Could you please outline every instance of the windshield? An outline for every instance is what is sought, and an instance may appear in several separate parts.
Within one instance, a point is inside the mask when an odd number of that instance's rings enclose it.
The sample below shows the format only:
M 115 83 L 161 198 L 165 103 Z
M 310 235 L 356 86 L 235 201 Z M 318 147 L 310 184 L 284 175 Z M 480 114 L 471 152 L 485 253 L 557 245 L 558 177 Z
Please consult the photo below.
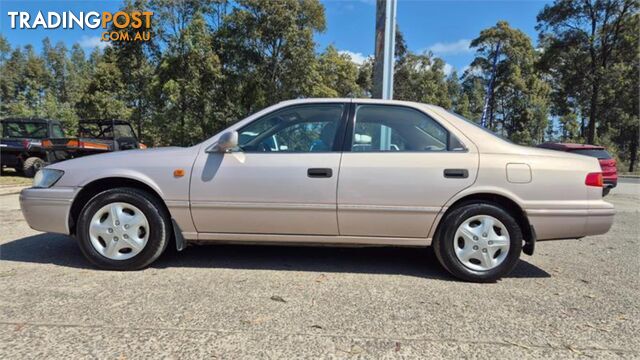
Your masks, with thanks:
M 603 149 L 577 149 L 573 150 L 569 151 L 578 154 L 585 155 L 598 158 L 599 159 L 610 159 L 611 157 L 607 151 Z
M 25 138 L 42 139 L 47 137 L 47 123 L 29 122 L 5 122 L 3 127 L 4 132 L 3 136 L 7 138 Z
M 501 134 L 493 131 L 489 129 L 482 126 L 476 122 L 468 119 L 456 113 L 446 109 L 443 109 L 446 111 L 450 114 L 464 121 L 473 125 L 486 132 L 507 142 L 512 143 L 511 140 L 510 140 Z
M 88 137 L 102 139 L 110 139 L 114 138 L 114 133 L 116 138 L 135 138 L 136 136 L 132 128 L 129 124 L 115 124 L 113 127 L 112 124 L 98 124 L 86 123 L 81 125 L 80 134 L 81 137 Z

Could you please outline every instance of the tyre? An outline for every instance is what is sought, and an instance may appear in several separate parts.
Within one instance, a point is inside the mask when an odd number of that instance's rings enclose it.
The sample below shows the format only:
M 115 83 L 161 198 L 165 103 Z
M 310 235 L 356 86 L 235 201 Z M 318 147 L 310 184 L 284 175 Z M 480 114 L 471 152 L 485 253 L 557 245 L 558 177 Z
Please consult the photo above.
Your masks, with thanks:
M 171 238 L 171 227 L 170 218 L 160 200 L 145 191 L 133 188 L 115 188 L 99 193 L 88 202 L 80 213 L 76 231 L 81 251 L 90 262 L 99 268 L 110 270 L 137 270 L 147 267 L 160 256 L 167 246 Z
M 485 203 L 469 203 L 456 208 L 446 216 L 438 230 L 433 243 L 434 249 L 438 259 L 445 269 L 458 278 L 466 281 L 481 282 L 493 282 L 510 273 L 518 263 L 523 244 L 523 237 L 522 232 L 516 220 L 506 211 L 497 205 Z
M 611 188 L 609 187 L 605 187 L 604 189 L 603 187 L 603 191 L 602 195 L 603 197 L 607 196 L 610 192 Z
M 22 166 L 22 170 L 24 175 L 27 177 L 34 177 L 38 170 L 42 168 L 46 165 L 45 161 L 37 157 L 28 157 L 24 162 Z

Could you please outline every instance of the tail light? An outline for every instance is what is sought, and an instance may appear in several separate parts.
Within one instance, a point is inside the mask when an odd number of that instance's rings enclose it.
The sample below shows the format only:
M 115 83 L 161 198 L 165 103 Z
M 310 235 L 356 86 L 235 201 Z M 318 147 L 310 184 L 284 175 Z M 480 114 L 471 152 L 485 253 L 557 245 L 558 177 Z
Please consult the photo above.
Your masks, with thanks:
M 42 140 L 42 142 L 41 143 L 43 148 L 52 148 L 53 146 L 52 142 L 49 140 Z
M 603 182 L 603 177 L 601 172 L 596 172 L 594 173 L 588 173 L 585 180 L 585 184 L 588 186 L 601 187 L 603 187 L 604 183 Z
M 26 139 L 22 140 L 22 145 L 25 149 L 29 149 L 30 145 L 30 141 Z

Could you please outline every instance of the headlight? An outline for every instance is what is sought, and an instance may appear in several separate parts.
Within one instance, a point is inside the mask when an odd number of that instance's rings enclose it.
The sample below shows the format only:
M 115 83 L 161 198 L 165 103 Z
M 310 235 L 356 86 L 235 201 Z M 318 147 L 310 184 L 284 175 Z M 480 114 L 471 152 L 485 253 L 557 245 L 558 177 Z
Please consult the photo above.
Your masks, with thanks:
M 35 176 L 33 180 L 33 188 L 48 188 L 54 185 L 63 175 L 65 171 L 54 169 L 49 169 L 45 168 L 38 171 Z

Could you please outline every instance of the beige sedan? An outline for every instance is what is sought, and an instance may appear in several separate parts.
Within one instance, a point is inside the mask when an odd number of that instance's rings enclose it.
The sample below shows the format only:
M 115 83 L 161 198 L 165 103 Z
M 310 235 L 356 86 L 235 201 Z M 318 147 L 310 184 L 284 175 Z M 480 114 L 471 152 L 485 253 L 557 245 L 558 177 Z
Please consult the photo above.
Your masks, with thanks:
M 602 175 L 597 158 L 515 145 L 440 107 L 416 103 L 365 99 L 307 99 L 282 102 L 252 115 L 202 143 L 188 148 L 167 148 L 125 151 L 70 160 L 46 167 L 35 177 L 34 186 L 21 192 L 22 212 L 33 229 L 76 236 L 83 254 L 99 269 L 132 270 L 147 267 L 170 245 L 180 250 L 191 243 L 284 243 L 334 245 L 433 246 L 442 265 L 456 277 L 472 281 L 493 281 L 508 274 L 518 263 L 521 252 L 532 256 L 536 241 L 576 238 L 608 232 L 615 213 L 613 206 L 602 200 Z

